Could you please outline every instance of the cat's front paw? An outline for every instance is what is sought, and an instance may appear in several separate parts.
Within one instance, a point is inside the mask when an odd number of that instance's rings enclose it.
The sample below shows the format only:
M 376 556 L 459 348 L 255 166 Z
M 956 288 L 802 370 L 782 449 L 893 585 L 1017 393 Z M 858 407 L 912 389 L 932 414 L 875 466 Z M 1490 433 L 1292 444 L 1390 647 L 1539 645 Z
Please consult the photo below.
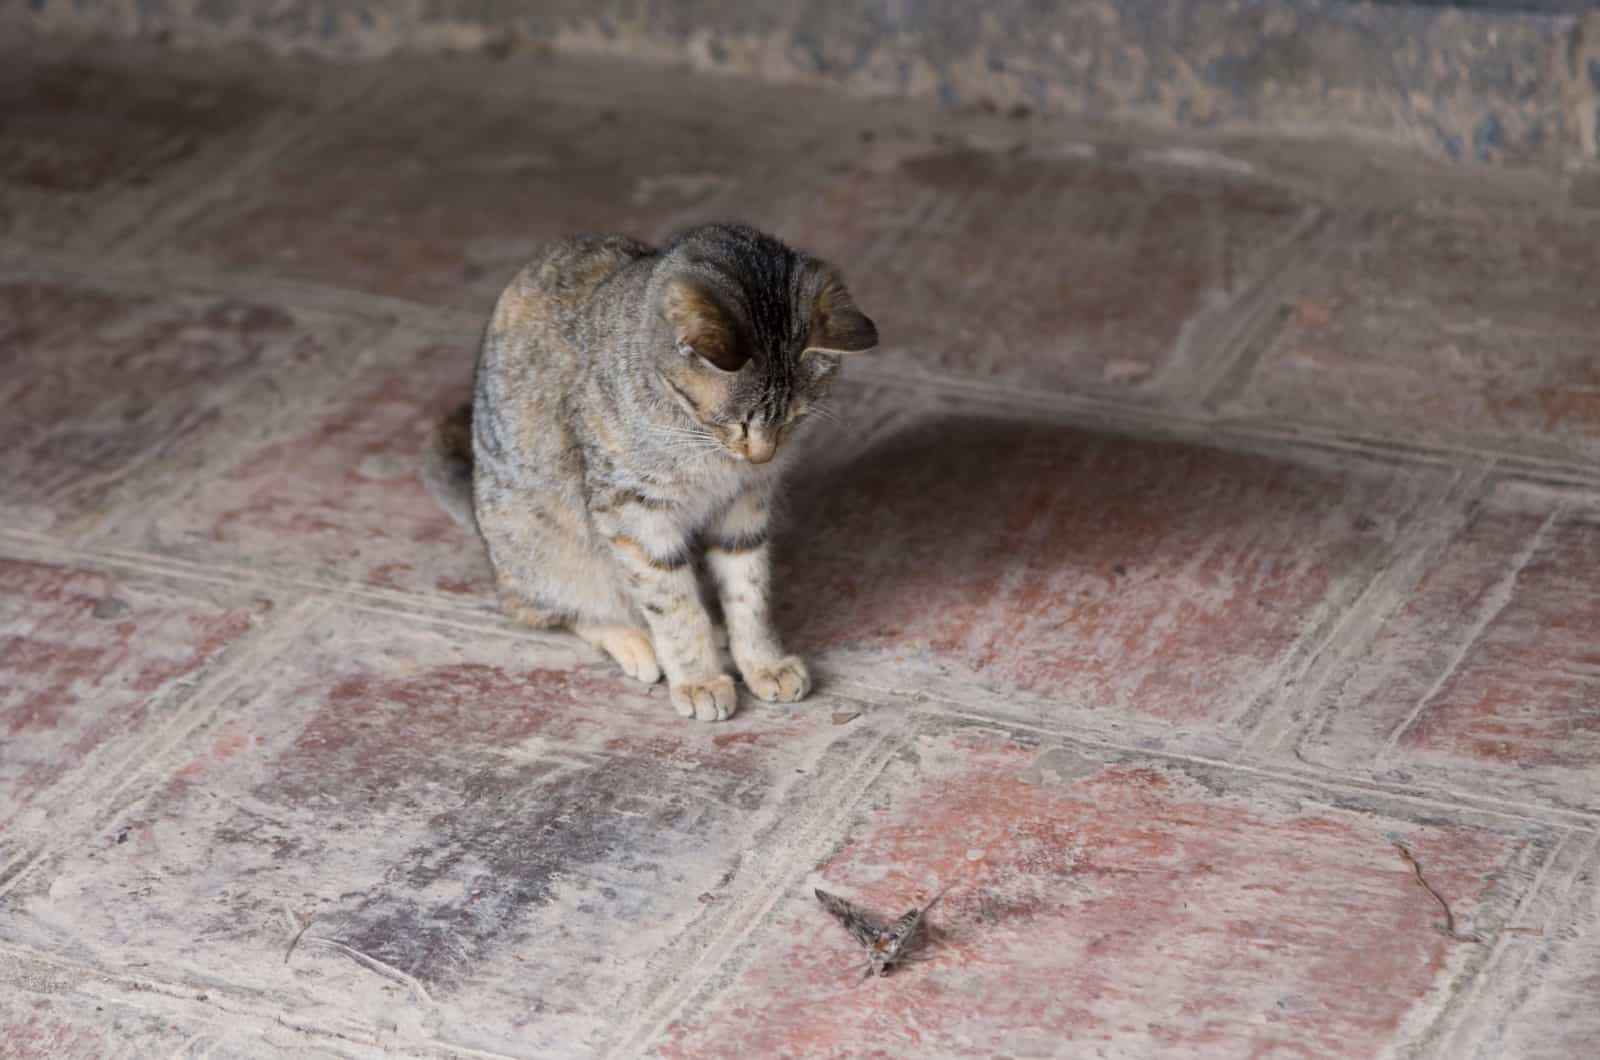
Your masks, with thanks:
M 719 721 L 730 717 L 734 712 L 737 698 L 735 687 L 731 678 L 725 674 L 720 674 L 706 681 L 675 684 L 670 687 L 670 697 L 674 706 L 680 715 L 703 721 Z
M 751 666 L 743 670 L 745 681 L 755 695 L 767 702 L 795 702 L 805 697 L 811 689 L 811 682 L 807 668 L 801 659 L 796 656 L 789 656 L 780 660 Z

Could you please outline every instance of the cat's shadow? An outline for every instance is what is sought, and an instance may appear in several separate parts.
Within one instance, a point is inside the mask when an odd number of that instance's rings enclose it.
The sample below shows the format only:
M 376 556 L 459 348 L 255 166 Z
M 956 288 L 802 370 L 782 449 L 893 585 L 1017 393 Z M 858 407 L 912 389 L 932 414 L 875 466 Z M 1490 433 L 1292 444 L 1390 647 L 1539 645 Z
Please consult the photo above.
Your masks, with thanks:
M 789 495 L 789 518 L 779 545 L 775 588 L 780 624 L 797 648 L 813 654 L 850 646 L 971 655 L 999 642 L 1048 636 L 1059 642 L 1089 631 L 1135 636 L 1143 623 L 1159 621 L 1230 622 L 1271 634 L 1273 623 L 1292 623 L 1319 600 L 1341 562 L 1348 568 L 1383 543 L 1393 519 L 1367 513 L 1394 509 L 1394 478 L 1263 455 L 1006 420 L 947 416 L 921 420 L 881 438 L 841 464 L 819 463 L 798 474 Z

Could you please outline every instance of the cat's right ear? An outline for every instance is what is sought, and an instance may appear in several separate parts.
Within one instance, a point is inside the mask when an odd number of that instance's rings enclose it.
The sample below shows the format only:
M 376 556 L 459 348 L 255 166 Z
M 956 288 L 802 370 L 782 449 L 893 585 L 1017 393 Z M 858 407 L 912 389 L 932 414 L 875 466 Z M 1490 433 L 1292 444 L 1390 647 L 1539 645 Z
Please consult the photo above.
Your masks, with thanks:
M 728 372 L 738 371 L 749 359 L 748 351 L 740 340 L 733 320 L 712 288 L 701 280 L 690 276 L 677 276 L 670 280 L 661 298 L 660 312 L 671 328 L 678 351 L 685 356 L 697 356 L 718 369 Z
M 866 352 L 877 346 L 879 338 L 875 323 L 858 309 L 840 274 L 831 266 L 819 262 L 814 265 L 818 279 L 810 329 L 806 342 L 806 350 L 832 354 L 845 354 Z

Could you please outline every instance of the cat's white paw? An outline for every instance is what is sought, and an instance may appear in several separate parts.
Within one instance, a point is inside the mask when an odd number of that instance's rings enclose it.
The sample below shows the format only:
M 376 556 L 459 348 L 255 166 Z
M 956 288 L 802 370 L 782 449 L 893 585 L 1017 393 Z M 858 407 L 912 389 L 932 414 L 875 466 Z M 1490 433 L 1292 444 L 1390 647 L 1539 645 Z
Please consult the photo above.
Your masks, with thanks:
M 705 721 L 719 721 L 730 717 L 734 712 L 736 704 L 736 691 L 732 679 L 724 673 L 703 682 L 687 682 L 671 686 L 670 697 L 679 715 Z
M 647 684 L 653 684 L 661 678 L 661 671 L 649 636 L 643 629 L 620 626 L 582 626 L 574 630 L 585 640 L 609 654 L 627 675 Z
M 746 683 L 757 697 L 768 702 L 795 702 L 805 697 L 811 689 L 811 682 L 807 668 L 801 659 L 794 655 L 770 663 L 750 666 L 742 672 Z

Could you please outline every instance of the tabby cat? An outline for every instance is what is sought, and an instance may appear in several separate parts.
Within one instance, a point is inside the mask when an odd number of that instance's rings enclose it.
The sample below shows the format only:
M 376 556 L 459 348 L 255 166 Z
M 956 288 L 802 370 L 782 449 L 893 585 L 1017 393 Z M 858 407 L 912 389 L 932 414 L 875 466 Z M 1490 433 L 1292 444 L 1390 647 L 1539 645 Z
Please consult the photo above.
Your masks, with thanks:
M 734 712 L 736 697 L 700 587 L 701 556 L 716 585 L 733 660 L 750 691 L 765 701 L 796 702 L 811 689 L 806 665 L 783 648 L 770 617 L 769 528 L 772 504 L 797 431 L 827 414 L 826 399 L 842 357 L 877 345 L 877 327 L 855 305 L 836 269 L 744 225 L 718 224 L 688 230 L 658 249 L 617 235 L 571 237 L 545 248 L 517 274 L 499 298 L 482 342 L 472 402 L 439 421 L 425 463 L 425 477 L 448 511 L 482 535 L 507 613 L 536 627 L 569 629 L 610 655 L 628 675 L 650 684 L 665 674 L 675 709 L 686 717 L 719 721 Z

